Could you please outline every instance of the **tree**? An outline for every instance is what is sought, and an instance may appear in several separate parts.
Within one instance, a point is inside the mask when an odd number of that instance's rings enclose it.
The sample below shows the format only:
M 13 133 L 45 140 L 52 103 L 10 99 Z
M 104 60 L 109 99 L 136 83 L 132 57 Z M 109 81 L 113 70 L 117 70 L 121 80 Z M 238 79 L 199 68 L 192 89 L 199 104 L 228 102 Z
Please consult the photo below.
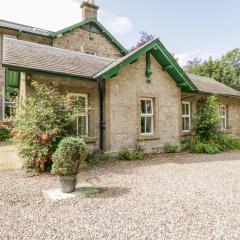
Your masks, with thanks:
M 186 69 L 190 69 L 194 67 L 199 66 L 201 64 L 202 60 L 196 57 L 196 58 L 193 59 L 188 61 L 186 66 L 185 67 Z
M 195 63 L 187 65 L 186 71 L 190 73 L 196 74 L 202 76 L 213 78 L 218 81 L 224 84 L 237 90 L 240 90 L 240 49 L 236 48 L 223 56 L 219 59 L 214 60 L 210 58 L 202 63 L 200 64 L 194 64 L 198 62 L 194 61 L 193 62 Z M 191 60 L 190 63 L 192 63 Z
M 132 51 L 138 48 L 151 41 L 155 38 L 155 36 L 144 31 L 142 31 L 138 34 L 140 34 L 140 39 L 136 45 L 137 46 L 134 46 L 129 50 Z

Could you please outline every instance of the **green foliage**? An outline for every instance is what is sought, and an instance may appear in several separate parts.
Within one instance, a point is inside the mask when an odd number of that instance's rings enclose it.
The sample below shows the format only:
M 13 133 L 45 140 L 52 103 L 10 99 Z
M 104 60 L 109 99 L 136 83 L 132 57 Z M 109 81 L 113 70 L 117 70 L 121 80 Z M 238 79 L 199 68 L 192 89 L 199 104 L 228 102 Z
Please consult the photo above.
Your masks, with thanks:
M 166 143 L 164 146 L 164 152 L 167 153 L 177 153 L 178 151 L 178 144 L 174 143 Z
M 182 143 L 182 150 L 190 152 L 201 153 L 213 154 L 229 150 L 240 150 L 240 140 L 235 138 L 228 134 L 222 133 L 220 133 L 216 138 L 210 141 L 201 140 L 201 139 L 196 137 L 194 138 L 188 138 L 183 140 Z
M 118 159 L 121 160 L 131 161 L 132 160 L 140 160 L 144 159 L 144 152 L 135 150 L 136 151 L 130 151 L 130 150 L 126 148 L 122 148 L 119 153 L 118 155 Z
M 237 89 L 235 90 L 240 90 L 240 49 L 236 48 L 225 55 L 219 59 L 214 60 L 210 58 L 202 63 L 195 61 L 189 62 L 189 64 L 187 67 L 187 71 L 190 73 L 196 74 L 202 76 L 209 77 L 213 78 L 218 81 L 225 84 L 230 87 Z M 194 64 L 191 63 L 194 62 Z
M 197 107 L 197 113 L 195 117 L 196 134 L 201 140 L 208 141 L 216 137 L 220 132 L 220 117 L 218 111 L 218 106 L 217 99 L 215 96 L 211 96 L 206 99 L 201 100 L 198 104 Z
M 182 145 L 182 149 L 186 151 L 200 153 L 214 154 L 223 151 L 229 150 L 240 149 L 240 140 L 232 137 L 231 135 L 224 133 L 220 131 L 220 117 L 218 113 L 218 108 L 217 99 L 215 96 L 211 96 L 206 99 L 199 102 L 198 105 L 198 112 L 195 117 L 196 136 L 189 138 L 183 140 Z
M 63 96 L 53 87 L 33 82 L 32 85 L 33 90 L 31 94 L 27 96 L 24 100 L 19 100 L 15 109 L 19 109 L 13 118 L 13 123 L 14 127 L 13 132 L 15 142 L 19 147 L 19 151 L 24 160 L 24 165 L 26 169 L 40 171 L 42 172 L 51 170 L 52 159 L 52 155 L 55 151 L 59 143 L 67 134 L 67 130 L 71 123 L 72 122 L 71 115 L 66 105 L 66 98 Z
M 225 151 L 228 150 L 240 150 L 240 140 L 237 138 L 235 138 L 228 134 L 222 133 L 218 136 L 217 140 L 221 147 L 221 150 Z
M 87 165 L 91 167 L 94 166 L 95 166 L 103 162 L 105 162 L 109 160 L 110 159 L 110 155 L 106 153 L 102 154 L 88 155 L 88 156 L 86 160 Z
M 193 138 L 187 137 L 189 138 L 184 138 L 181 143 L 181 150 L 189 152 L 195 152 L 195 138 Z
M 5 126 L 0 126 L 0 141 L 5 141 L 10 139 L 11 138 L 11 134 L 9 129 Z
M 83 140 L 78 138 L 71 137 L 67 137 L 62 140 L 53 156 L 53 163 L 51 173 L 53 174 L 65 176 L 69 176 L 78 174 L 80 165 L 86 158 L 86 146 Z
M 220 152 L 221 150 L 221 146 L 219 144 L 212 142 L 206 142 L 196 141 L 195 150 L 196 153 L 200 153 L 215 154 Z

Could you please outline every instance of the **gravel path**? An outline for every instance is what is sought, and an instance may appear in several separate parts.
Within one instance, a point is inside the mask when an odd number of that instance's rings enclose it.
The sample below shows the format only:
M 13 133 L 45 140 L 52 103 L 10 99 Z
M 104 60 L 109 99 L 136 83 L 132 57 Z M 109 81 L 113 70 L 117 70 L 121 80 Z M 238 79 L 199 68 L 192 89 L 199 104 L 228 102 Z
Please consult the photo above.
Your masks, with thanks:
M 82 196 L 76 199 L 71 199 L 58 202 L 45 201 L 41 191 L 59 186 L 57 178 L 52 176 L 26 177 L 22 172 L 0 172 L 0 239 L 34 239 L 39 240 L 58 239 L 70 240 L 79 239 L 120 239 L 127 240 L 132 239 L 136 240 L 147 239 L 177 239 L 181 240 L 200 239 L 240 239 L 240 152 L 231 152 L 212 156 L 200 155 L 163 155 L 157 158 L 133 162 L 110 162 L 105 165 L 79 175 L 79 182 L 83 187 L 86 183 L 107 189 L 103 193 L 91 196 Z

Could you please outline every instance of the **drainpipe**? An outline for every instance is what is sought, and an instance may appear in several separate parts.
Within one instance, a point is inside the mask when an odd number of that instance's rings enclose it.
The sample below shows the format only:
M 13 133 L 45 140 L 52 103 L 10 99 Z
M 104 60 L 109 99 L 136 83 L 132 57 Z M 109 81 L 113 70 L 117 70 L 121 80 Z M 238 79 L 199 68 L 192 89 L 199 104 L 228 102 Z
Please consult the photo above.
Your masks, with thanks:
M 99 78 L 97 79 L 98 85 L 99 95 L 100 111 L 100 121 L 99 125 L 100 129 L 100 152 L 103 153 L 104 151 L 104 131 L 106 127 L 105 125 L 104 116 L 104 86 L 103 81 Z

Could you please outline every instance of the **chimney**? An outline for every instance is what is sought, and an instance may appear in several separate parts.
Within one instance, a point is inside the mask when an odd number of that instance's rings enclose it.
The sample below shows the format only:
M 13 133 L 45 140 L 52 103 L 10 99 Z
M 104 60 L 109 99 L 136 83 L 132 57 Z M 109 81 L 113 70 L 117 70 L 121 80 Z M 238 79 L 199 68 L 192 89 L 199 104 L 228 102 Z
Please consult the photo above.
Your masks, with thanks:
M 99 8 L 96 4 L 95 6 L 95 0 L 84 0 L 81 5 L 82 11 L 82 20 L 84 21 L 88 19 L 93 17 L 97 19 L 97 12 Z

